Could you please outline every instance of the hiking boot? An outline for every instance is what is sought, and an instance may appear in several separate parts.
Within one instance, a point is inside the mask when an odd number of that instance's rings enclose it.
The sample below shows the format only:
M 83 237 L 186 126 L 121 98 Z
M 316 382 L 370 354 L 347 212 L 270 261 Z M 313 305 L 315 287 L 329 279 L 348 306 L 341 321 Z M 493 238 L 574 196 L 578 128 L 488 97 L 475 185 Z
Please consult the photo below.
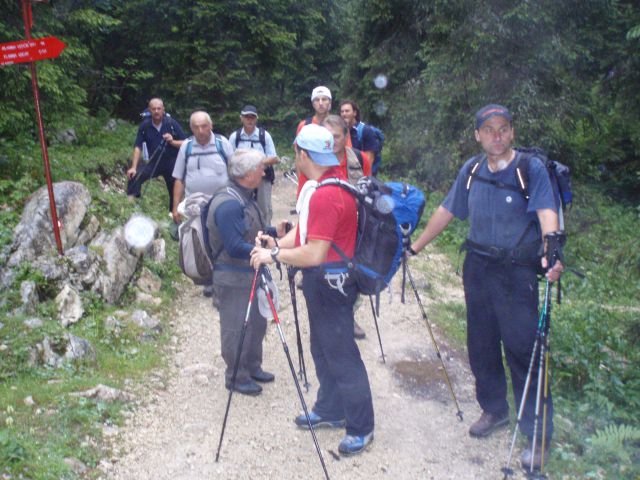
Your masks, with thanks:
M 542 444 L 541 440 L 536 442 L 535 451 L 535 455 L 532 455 L 532 449 L 531 440 L 529 440 L 529 447 L 522 452 L 520 459 L 522 468 L 527 471 L 531 471 L 532 463 L 533 465 L 533 470 L 541 470 L 542 466 Z M 545 442 L 544 457 L 544 463 L 546 464 L 548 460 L 549 454 L 549 442 Z
M 366 335 L 365 331 L 361 328 L 355 320 L 354 321 L 354 338 L 359 339 L 363 339 L 367 336 Z
M 508 412 L 501 415 L 495 415 L 487 412 L 483 412 L 480 418 L 476 422 L 472 424 L 469 430 L 469 434 L 474 437 L 485 437 L 489 435 L 498 428 L 508 425 L 509 421 L 509 417 Z
M 238 383 L 236 382 L 233 388 L 233 391 L 245 395 L 251 396 L 255 396 L 259 395 L 262 391 L 262 387 L 256 383 L 252 380 L 242 383 Z M 231 389 L 231 385 L 226 383 L 226 387 L 229 391 Z
M 371 444 L 373 440 L 373 432 L 363 436 L 346 435 L 341 441 L 338 448 L 339 452 L 344 455 L 354 455 L 362 452 L 368 448 Z
M 261 368 L 255 372 L 251 374 L 251 378 L 257 382 L 266 383 L 274 381 L 275 377 L 275 375 L 269 372 L 264 371 Z
M 310 422 L 314 429 L 321 428 L 344 428 L 346 425 L 346 419 L 336 420 L 327 420 L 323 419 L 312 411 L 308 413 Z M 303 414 L 297 416 L 294 420 L 295 424 L 300 428 L 305 429 L 309 429 L 306 417 L 303 412 Z

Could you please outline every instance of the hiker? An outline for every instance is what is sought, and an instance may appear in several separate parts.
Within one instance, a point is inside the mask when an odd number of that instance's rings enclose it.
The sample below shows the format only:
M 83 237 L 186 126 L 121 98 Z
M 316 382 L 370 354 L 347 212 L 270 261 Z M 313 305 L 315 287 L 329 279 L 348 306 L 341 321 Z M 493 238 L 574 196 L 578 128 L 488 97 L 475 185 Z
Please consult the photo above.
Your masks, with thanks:
M 229 141 L 233 149 L 242 148 L 249 148 L 258 150 L 265 153 L 265 175 L 256 192 L 256 200 L 259 206 L 265 224 L 270 226 L 272 219 L 272 205 L 271 200 L 272 186 L 275 180 L 275 173 L 273 165 L 279 162 L 272 137 L 266 129 L 256 126 L 258 118 L 258 113 L 256 107 L 252 105 L 245 105 L 240 112 L 240 118 L 243 126 L 239 129 L 233 132 L 229 137 Z
M 165 181 L 169 196 L 169 211 L 171 211 L 173 203 L 174 181 L 172 174 L 179 149 L 186 137 L 179 123 L 166 114 L 162 98 L 154 97 L 148 103 L 148 115 L 139 126 L 134 144 L 131 167 L 126 172 L 128 178 L 127 191 L 129 198 L 140 198 L 142 184 L 152 178 L 162 176 Z M 141 155 L 147 163 L 138 169 Z
M 227 159 L 233 154 L 233 148 L 226 138 L 220 135 L 214 135 L 212 130 L 213 124 L 210 115 L 203 111 L 196 111 L 191 114 L 190 121 L 190 128 L 194 136 L 183 143 L 178 153 L 173 174 L 175 181 L 172 210 L 172 215 L 175 222 L 180 223 L 182 216 L 178 211 L 178 205 L 184 198 L 194 193 L 202 193 L 211 195 L 228 180 L 227 167 Z
M 351 146 L 365 153 L 373 166 L 376 154 L 380 149 L 380 145 L 377 137 L 372 127 L 361 122 L 359 108 L 355 102 L 347 99 L 340 102 L 340 115 L 347 124 Z
M 462 220 L 469 219 L 469 234 L 463 248 L 467 251 L 464 263 L 463 280 L 467 312 L 467 344 L 470 365 L 475 378 L 476 398 L 482 410 L 480 418 L 470 426 L 469 434 L 475 437 L 485 437 L 509 423 L 506 380 L 502 357 L 502 344 L 510 371 L 516 406 L 520 405 L 538 324 L 538 267 L 547 268 L 545 256 L 540 260 L 541 244 L 546 248 L 545 236 L 559 231 L 558 220 L 551 183 L 544 164 L 537 158 L 532 158 L 529 164 L 529 200 L 519 193 L 515 169 L 520 154 L 513 149 L 514 133 L 511 115 L 505 106 L 490 104 L 480 109 L 475 115 L 475 138 L 483 150 L 477 176 L 470 185 L 470 166 L 475 162 L 476 156 L 466 162 L 443 202 L 432 215 L 423 233 L 410 247 L 410 253 L 416 254 L 442 232 L 455 216 Z M 538 371 L 537 363 L 533 369 L 520 429 L 529 439 L 529 447 L 522 453 L 521 462 L 525 469 L 541 467 L 541 438 L 536 439 L 535 459 L 531 451 Z M 549 396 L 545 446 L 549 446 L 553 428 L 551 396 Z M 558 260 L 545 274 L 549 282 L 558 280 L 564 268 Z
M 190 128 L 194 136 L 182 143 L 178 154 L 173 172 L 175 181 L 173 198 L 172 213 L 174 223 L 179 224 L 184 216 L 179 207 L 184 198 L 197 193 L 211 195 L 227 182 L 228 178 L 227 169 L 227 159 L 233 154 L 233 149 L 226 138 L 212 132 L 213 125 L 209 114 L 203 111 L 196 111 L 191 114 L 190 121 Z M 212 296 L 213 290 L 212 285 L 204 285 L 203 294 L 208 297 Z
M 325 118 L 330 114 L 332 99 L 331 91 L 326 86 L 317 86 L 312 90 L 311 97 L 311 101 L 314 111 L 314 115 L 301 120 L 298 125 L 296 131 L 296 136 L 304 126 L 311 123 L 320 125 Z
M 355 197 L 338 186 L 330 185 L 315 190 L 316 183 L 328 178 L 345 178 L 333 150 L 333 136 L 326 128 L 313 124 L 303 126 L 295 140 L 296 167 L 309 178 L 299 200 L 301 206 L 300 223 L 277 243 L 267 235 L 261 234 L 256 240 L 257 246 L 264 240 L 269 248 L 253 247 L 251 264 L 255 269 L 264 264 L 280 262 L 299 267 L 303 273 L 303 291 L 308 311 L 310 330 L 311 351 L 319 384 L 315 405 L 309 413 L 311 424 L 315 427 L 346 428 L 346 434 L 337 448 L 343 454 L 348 455 L 363 452 L 373 442 L 374 416 L 371 392 L 367 373 L 358 348 L 353 336 L 353 307 L 357 294 L 356 284 L 342 284 L 332 281 L 334 272 L 324 272 L 329 265 L 344 267 L 342 259 L 332 246 L 333 242 L 349 256 L 354 255 L 357 225 L 357 214 Z M 295 423 L 301 428 L 308 428 L 305 414 L 295 417 Z
M 348 132 L 346 123 L 339 115 L 328 115 L 321 124 L 332 133 L 334 142 L 333 152 L 339 160 L 342 177 L 346 178 L 351 184 L 355 185 L 359 179 L 363 176 L 371 175 L 371 162 L 358 150 L 346 146 Z M 354 319 L 354 337 L 357 339 L 364 339 L 367 335 L 360 325 Z M 301 174 L 298 178 L 306 178 Z
M 250 265 L 250 255 L 256 235 L 265 229 L 257 204 L 253 198 L 253 191 L 258 187 L 264 176 L 264 153 L 254 149 L 237 149 L 229 159 L 229 180 L 214 195 L 209 208 L 206 221 L 212 252 L 220 252 L 216 260 L 213 271 L 213 284 L 220 314 L 221 352 L 226 365 L 225 376 L 225 387 L 230 389 L 242 329 L 249 299 L 254 270 Z M 260 395 L 262 388 L 257 382 L 265 383 L 274 381 L 274 375 L 262 369 L 262 344 L 268 322 L 260 313 L 255 295 L 248 322 L 233 390 L 246 395 Z M 280 234 L 284 235 L 284 227 L 280 228 Z

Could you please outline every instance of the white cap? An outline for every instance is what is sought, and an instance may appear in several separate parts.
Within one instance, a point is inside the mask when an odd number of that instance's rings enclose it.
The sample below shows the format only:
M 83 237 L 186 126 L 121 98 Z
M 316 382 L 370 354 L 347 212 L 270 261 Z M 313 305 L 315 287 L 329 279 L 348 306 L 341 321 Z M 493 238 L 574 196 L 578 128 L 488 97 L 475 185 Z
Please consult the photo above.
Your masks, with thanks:
M 329 98 L 331 101 L 332 97 L 330 90 L 327 87 L 323 86 L 319 86 L 315 88 L 314 88 L 311 95 L 311 101 L 313 102 L 317 97 L 321 96 L 325 96 Z

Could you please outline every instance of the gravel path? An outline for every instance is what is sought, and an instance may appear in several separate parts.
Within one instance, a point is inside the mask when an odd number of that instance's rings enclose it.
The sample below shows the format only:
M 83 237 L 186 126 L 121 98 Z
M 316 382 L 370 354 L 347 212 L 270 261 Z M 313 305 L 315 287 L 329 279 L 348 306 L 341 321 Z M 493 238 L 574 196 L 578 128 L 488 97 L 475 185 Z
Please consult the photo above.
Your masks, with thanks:
M 168 369 L 150 375 L 149 382 L 141 387 L 142 405 L 132 413 L 113 441 L 113 458 L 102 462 L 103 478 L 110 480 L 251 479 L 322 479 L 324 474 L 309 432 L 297 429 L 291 420 L 302 408 L 275 324 L 269 325 L 264 345 L 264 369 L 276 373 L 276 382 L 265 386 L 262 395 L 253 398 L 234 393 L 219 462 L 214 461 L 228 394 L 224 387 L 224 363 L 220 354 L 218 314 L 201 294 L 201 289 L 185 282 L 182 294 L 176 300 L 173 341 L 167 349 Z M 406 305 L 400 302 L 400 279 L 398 274 L 390 292 L 382 294 L 379 324 L 386 360 L 383 364 L 368 299 L 358 307 L 356 318 L 367 333 L 367 338 L 358 342 L 371 381 L 376 419 L 375 441 L 366 453 L 352 457 L 339 457 L 337 447 L 344 431 L 318 430 L 317 436 L 330 478 L 336 479 L 502 479 L 501 471 L 511 439 L 511 430 L 503 430 L 484 440 L 470 438 L 466 430 L 480 413 L 473 394 L 473 383 L 465 353 L 450 349 L 434 324 L 434 331 L 464 417 L 460 423 L 431 340 L 412 292 L 408 289 Z M 411 260 L 412 270 L 427 310 L 433 295 L 462 303 L 461 285 L 447 261 L 432 251 Z M 294 323 L 286 282 L 279 282 L 282 327 L 296 370 L 298 363 Z M 318 386 L 308 345 L 308 323 L 302 293 L 297 293 L 305 358 L 311 387 L 304 397 L 309 409 L 313 404 Z M 294 187 L 289 181 L 278 179 L 274 189 L 274 219 L 285 218 L 293 207 Z M 435 283 L 432 277 L 434 269 L 448 279 L 441 285 Z M 511 465 L 518 468 L 517 450 Z M 525 478 L 518 472 L 514 479 Z M 424 272 L 429 267 L 428 282 Z

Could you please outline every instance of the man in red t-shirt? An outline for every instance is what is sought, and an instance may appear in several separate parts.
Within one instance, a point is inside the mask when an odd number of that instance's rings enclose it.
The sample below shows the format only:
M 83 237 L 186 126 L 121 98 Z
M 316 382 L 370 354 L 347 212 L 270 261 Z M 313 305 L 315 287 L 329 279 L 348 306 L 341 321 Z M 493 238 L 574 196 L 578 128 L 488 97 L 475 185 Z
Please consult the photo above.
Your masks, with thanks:
M 281 262 L 302 268 L 303 274 L 303 289 L 309 316 L 311 351 L 320 385 L 315 403 L 310 414 L 310 421 L 314 427 L 346 428 L 346 435 L 337 447 L 342 454 L 349 455 L 363 452 L 373 442 L 374 416 L 370 386 L 366 370 L 353 336 L 354 324 L 353 307 L 357 294 L 357 287 L 347 281 L 347 268 L 331 244 L 337 245 L 349 258 L 354 255 L 357 230 L 357 211 L 354 197 L 335 184 L 316 188 L 317 184 L 328 178 L 345 178 L 339 167 L 340 163 L 333 152 L 333 136 L 326 128 L 313 124 L 302 127 L 295 141 L 296 166 L 309 179 L 299 198 L 300 221 L 297 227 L 276 242 L 267 235 L 259 235 L 256 242 L 266 241 L 269 248 L 254 247 L 251 263 L 254 268 L 274 262 Z M 308 428 L 305 415 L 299 415 L 294 421 L 300 428 Z

